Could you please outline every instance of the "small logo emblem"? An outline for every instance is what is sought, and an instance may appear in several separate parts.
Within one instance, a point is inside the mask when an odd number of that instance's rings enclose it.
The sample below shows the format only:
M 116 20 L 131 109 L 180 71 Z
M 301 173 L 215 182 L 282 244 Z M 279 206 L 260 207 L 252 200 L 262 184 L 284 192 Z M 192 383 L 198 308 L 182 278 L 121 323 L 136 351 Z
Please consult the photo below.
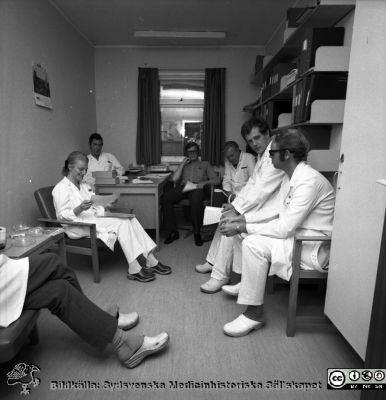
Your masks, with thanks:
M 328 382 L 332 387 L 337 388 L 343 387 L 344 383 L 345 385 L 346 378 L 345 380 L 345 375 L 342 371 L 338 370 L 334 370 L 330 372 L 328 378 Z
M 373 375 L 373 373 L 372 372 L 368 370 L 364 370 L 363 372 L 362 370 L 362 379 L 365 381 L 370 381 L 372 379 Z
M 35 378 L 34 374 L 41 370 L 38 366 L 33 364 L 19 363 L 11 371 L 7 373 L 7 385 L 11 386 L 14 385 L 20 384 L 22 388 L 21 394 L 25 395 L 29 395 L 32 389 L 28 386 L 37 387 L 40 383 L 40 378 Z

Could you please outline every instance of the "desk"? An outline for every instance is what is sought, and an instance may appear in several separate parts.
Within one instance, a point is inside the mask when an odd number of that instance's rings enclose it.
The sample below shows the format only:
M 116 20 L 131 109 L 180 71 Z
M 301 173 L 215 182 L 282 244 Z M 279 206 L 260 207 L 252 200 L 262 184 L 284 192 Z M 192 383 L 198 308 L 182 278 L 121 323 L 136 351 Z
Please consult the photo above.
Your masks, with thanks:
M 63 230 L 58 232 L 60 233 L 54 234 L 43 234 L 42 236 L 34 237 L 35 242 L 29 246 L 23 247 L 12 246 L 12 239 L 8 239 L 7 244 L 4 250 L 0 251 L 0 254 L 4 254 L 11 258 L 17 259 L 18 258 L 22 258 L 41 253 L 46 250 L 58 244 L 59 250 L 59 255 L 61 258 L 63 263 L 66 264 L 67 261 L 66 256 L 65 238 Z
M 96 194 L 120 194 L 120 197 L 116 205 L 117 208 L 123 208 L 127 210 L 133 209 L 133 213 L 134 213 L 144 229 L 155 229 L 156 233 L 156 244 L 159 245 L 160 219 L 160 198 L 163 194 L 166 183 L 169 180 L 170 172 L 158 178 L 152 178 L 153 183 L 130 183 L 132 182 L 116 184 L 95 184 L 95 190 Z

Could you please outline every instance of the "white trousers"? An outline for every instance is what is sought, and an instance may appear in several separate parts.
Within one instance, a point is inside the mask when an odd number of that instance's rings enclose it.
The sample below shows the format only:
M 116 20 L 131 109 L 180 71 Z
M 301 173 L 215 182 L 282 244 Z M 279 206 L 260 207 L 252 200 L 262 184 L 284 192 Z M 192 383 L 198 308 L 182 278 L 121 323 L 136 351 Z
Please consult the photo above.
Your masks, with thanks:
M 124 253 L 129 266 L 129 273 L 132 274 L 140 272 L 141 267 L 136 259 L 141 253 L 147 260 L 148 266 L 155 266 L 158 262 L 152 252 L 156 246 L 155 242 L 151 239 L 142 226 L 136 218 L 129 219 L 123 218 L 103 218 L 93 217 L 85 219 L 86 222 L 91 222 L 96 224 L 97 233 L 97 237 L 103 241 L 108 246 L 112 249 L 114 248 L 114 244 L 116 239 L 118 240 Z
M 242 242 L 242 271 L 240 291 L 238 297 L 237 303 L 245 305 L 262 305 L 264 302 L 265 287 L 269 266 L 271 259 L 272 241 L 281 239 L 275 239 L 258 235 L 252 235 L 246 237 Z
M 246 237 L 242 242 L 242 273 L 240 290 L 237 303 L 247 305 L 263 305 L 264 299 L 266 281 L 271 262 L 273 264 L 280 260 L 282 261 L 281 266 L 270 272 L 270 275 L 274 274 L 289 280 L 292 274 L 292 260 L 293 242 L 288 239 L 283 239 L 273 238 L 255 234 Z M 302 246 L 301 261 L 301 269 L 316 269 L 323 271 L 323 267 L 327 265 L 329 254 L 329 248 L 324 247 L 321 242 L 307 242 Z M 285 256 L 284 258 L 282 252 L 284 243 L 292 245 L 287 247 Z
M 219 234 L 218 241 L 217 252 L 215 257 L 212 263 L 213 267 L 211 277 L 218 280 L 224 280 L 228 279 L 232 270 L 237 273 L 241 273 L 241 241 L 239 248 L 234 248 L 234 237 L 227 237 L 223 235 Z

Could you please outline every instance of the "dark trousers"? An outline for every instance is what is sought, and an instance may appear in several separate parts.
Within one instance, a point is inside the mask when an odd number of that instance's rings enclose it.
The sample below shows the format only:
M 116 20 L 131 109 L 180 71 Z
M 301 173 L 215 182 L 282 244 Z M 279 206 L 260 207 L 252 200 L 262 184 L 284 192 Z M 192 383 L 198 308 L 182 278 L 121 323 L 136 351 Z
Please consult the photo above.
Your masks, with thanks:
M 175 218 L 174 204 L 186 198 L 189 199 L 190 205 L 190 212 L 193 231 L 196 234 L 200 232 L 202 226 L 204 211 L 204 207 L 203 202 L 206 197 L 207 199 L 207 191 L 206 187 L 204 189 L 197 189 L 184 193 L 182 191 L 183 186 L 178 186 L 163 194 L 163 212 L 164 228 L 168 231 L 173 231 L 177 230 L 176 217 Z
M 97 349 L 101 351 L 110 343 L 117 329 L 118 320 L 101 309 L 86 297 L 83 293 L 79 283 L 75 274 L 69 267 L 63 264 L 58 256 L 50 253 L 29 257 L 29 272 L 26 296 L 24 305 L 24 309 L 36 309 L 47 308 L 67 325 L 84 340 Z

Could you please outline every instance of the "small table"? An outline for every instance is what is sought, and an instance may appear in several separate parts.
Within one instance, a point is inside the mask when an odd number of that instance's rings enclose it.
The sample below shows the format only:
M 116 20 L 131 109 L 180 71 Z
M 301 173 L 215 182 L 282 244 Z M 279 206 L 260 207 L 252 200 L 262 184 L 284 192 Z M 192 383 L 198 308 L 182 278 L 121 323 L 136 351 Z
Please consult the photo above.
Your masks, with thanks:
M 0 254 L 4 254 L 11 258 L 15 259 L 27 257 L 32 255 L 39 254 L 48 249 L 57 245 L 59 250 L 59 255 L 61 258 L 63 263 L 66 264 L 67 263 L 64 231 L 60 228 L 49 234 L 45 233 L 43 235 L 36 237 L 31 238 L 35 241 L 30 246 L 20 247 L 12 245 L 12 242 L 15 239 L 8 239 L 6 248 L 2 250 L 1 249 Z M 11 242 L 11 244 L 9 247 L 9 242 Z

